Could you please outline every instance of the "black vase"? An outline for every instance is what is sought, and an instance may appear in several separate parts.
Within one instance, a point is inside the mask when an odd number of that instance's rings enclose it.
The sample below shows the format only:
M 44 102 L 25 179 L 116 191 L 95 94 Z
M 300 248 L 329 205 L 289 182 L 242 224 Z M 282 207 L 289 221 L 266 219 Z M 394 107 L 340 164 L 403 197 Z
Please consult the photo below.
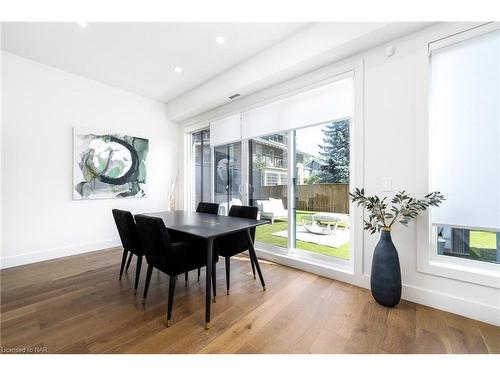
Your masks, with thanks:
M 399 303 L 401 296 L 402 285 L 401 284 L 401 275 L 399 259 L 397 251 L 392 241 L 390 233 L 390 229 L 383 228 L 380 239 L 375 248 L 372 263 L 371 276 L 370 280 L 371 284 L 371 291 L 374 298 L 378 303 L 384 306 L 393 307 Z

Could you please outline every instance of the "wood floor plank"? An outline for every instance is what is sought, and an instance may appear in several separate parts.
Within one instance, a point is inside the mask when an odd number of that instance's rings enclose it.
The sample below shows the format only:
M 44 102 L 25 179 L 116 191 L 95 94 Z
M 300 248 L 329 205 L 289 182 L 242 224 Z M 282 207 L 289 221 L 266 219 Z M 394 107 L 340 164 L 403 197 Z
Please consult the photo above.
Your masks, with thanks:
M 357 321 L 357 324 L 346 346 L 346 352 L 359 354 L 368 353 L 378 353 L 382 352 L 381 345 L 384 340 L 387 333 L 387 320 L 390 310 L 378 304 L 374 301 L 370 299 L 365 305 Z
M 321 330 L 334 303 L 331 299 L 325 298 L 321 298 L 322 291 L 328 291 L 330 287 L 335 283 L 331 280 L 322 278 L 318 278 L 306 289 L 286 306 L 282 310 L 282 311 L 265 326 L 261 330 L 253 340 L 249 341 L 250 344 L 261 352 L 270 353 L 310 353 L 311 346 Z M 267 340 L 262 340 L 266 337 L 270 338 Z
M 318 277 L 308 273 L 301 273 L 297 278 L 287 285 L 272 298 L 266 301 L 245 316 L 241 317 L 239 321 L 228 330 L 224 332 L 203 349 L 200 353 L 233 353 L 239 350 L 242 346 L 259 332 L 263 326 L 279 313 L 282 308 L 288 304 L 290 300 L 301 293 L 311 283 Z
M 168 285 L 168 276 L 154 271 L 147 300 L 142 300 L 145 272 L 141 275 L 138 294 L 134 294 L 135 259 L 120 282 L 118 278 L 122 249 L 114 248 L 100 251 L 1 270 L 0 343 L 5 348 L 28 347 L 46 348 L 49 353 L 500 353 L 500 327 L 490 325 L 406 301 L 391 309 L 378 305 L 367 290 L 267 261 L 260 262 L 268 289 L 263 291 L 258 280 L 253 279 L 249 259 L 244 256 L 233 257 L 231 265 L 231 295 L 225 295 L 225 276 L 223 263 L 217 264 L 217 302 L 212 305 L 212 329 L 204 330 L 204 268 L 199 283 L 195 271 L 191 272 L 188 284 L 180 276 L 175 295 L 172 327 L 165 328 Z
M 402 353 L 407 354 L 415 352 L 416 324 L 416 308 L 415 304 L 407 301 L 401 301 L 401 302 L 396 309 L 390 309 L 387 318 L 387 330 L 380 348 L 385 353 Z
M 489 353 L 500 353 L 500 327 L 480 322 L 477 322 L 482 336 Z
M 488 353 L 488 349 L 483 339 L 478 325 L 476 321 L 453 314 L 447 313 L 446 315 L 448 331 L 448 334 L 453 353 L 482 353 L 480 354 Z
M 444 312 L 428 307 L 420 305 L 416 305 L 416 331 L 415 352 L 420 354 L 435 353 L 451 353 L 452 351 L 448 334 L 446 316 Z

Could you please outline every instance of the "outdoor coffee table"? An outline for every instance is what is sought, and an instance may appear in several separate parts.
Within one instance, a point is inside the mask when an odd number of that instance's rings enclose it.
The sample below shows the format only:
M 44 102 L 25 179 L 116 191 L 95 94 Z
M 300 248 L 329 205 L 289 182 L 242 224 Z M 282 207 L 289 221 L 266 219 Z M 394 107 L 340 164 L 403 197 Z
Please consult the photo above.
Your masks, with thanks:
M 345 214 L 335 213 L 321 212 L 312 215 L 312 220 L 318 223 L 319 224 L 322 222 L 330 223 L 334 223 L 335 225 L 333 231 L 337 230 L 338 223 L 342 221 L 344 222 L 348 222 L 349 220 L 349 216 Z

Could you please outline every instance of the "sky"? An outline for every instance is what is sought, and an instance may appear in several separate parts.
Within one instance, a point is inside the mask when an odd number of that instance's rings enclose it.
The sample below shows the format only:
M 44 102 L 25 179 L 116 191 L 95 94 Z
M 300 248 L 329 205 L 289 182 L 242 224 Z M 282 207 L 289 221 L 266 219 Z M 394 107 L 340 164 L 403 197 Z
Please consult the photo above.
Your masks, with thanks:
M 321 125 L 296 130 L 296 146 L 298 150 L 305 152 L 319 158 L 319 150 L 320 152 L 319 144 L 323 144 L 323 132 L 321 131 L 326 125 Z

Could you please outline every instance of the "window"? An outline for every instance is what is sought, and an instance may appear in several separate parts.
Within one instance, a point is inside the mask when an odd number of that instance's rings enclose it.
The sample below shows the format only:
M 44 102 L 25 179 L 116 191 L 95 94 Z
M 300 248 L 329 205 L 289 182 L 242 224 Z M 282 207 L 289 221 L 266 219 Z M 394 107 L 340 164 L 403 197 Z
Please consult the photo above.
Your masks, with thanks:
M 493 263 L 500 263 L 499 255 L 500 253 L 500 232 L 481 230 L 476 230 L 465 228 L 459 228 L 448 226 L 437 226 L 437 255 L 453 256 L 459 258 L 463 258 Z
M 271 186 L 278 185 L 279 183 L 279 175 L 276 173 L 272 172 L 268 172 L 266 173 L 265 174 L 265 186 Z
M 282 173 L 280 173 L 280 183 L 278 184 L 283 185 L 287 185 L 287 178 L 288 178 L 286 174 Z
M 430 181 L 431 189 L 441 191 L 447 199 L 441 207 L 431 209 L 431 223 L 433 227 L 434 256 L 469 260 L 500 264 L 500 29 L 463 39 L 455 40 L 445 43 L 440 39 L 438 48 L 431 48 L 430 141 Z

